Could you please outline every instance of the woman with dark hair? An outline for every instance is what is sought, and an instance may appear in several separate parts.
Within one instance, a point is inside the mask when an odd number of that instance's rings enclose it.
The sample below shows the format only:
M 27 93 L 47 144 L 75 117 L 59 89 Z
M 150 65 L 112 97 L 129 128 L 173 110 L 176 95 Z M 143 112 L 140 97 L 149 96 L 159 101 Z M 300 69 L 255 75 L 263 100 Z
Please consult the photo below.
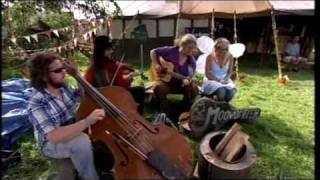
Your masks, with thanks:
M 91 65 L 87 70 L 85 74 L 85 79 L 94 86 L 98 88 L 108 86 L 112 83 L 113 86 L 119 86 L 124 88 L 131 92 L 136 102 L 139 103 L 138 112 L 142 115 L 145 93 L 144 87 L 131 87 L 131 82 L 132 84 L 134 74 L 132 69 L 129 65 L 121 63 L 113 57 L 113 47 L 109 37 L 103 35 L 101 36 L 97 36 L 94 41 L 94 50 Z

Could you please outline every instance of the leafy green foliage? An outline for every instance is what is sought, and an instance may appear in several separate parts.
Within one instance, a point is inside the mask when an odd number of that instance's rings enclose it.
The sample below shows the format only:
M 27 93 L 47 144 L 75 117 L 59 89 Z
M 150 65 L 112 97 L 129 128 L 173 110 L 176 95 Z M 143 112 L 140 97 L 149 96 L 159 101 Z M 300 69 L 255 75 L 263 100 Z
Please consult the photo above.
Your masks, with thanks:
M 59 39 L 52 33 L 50 39 L 48 35 L 42 34 L 38 36 L 38 42 L 36 42 L 31 37 L 31 44 L 27 40 L 21 37 L 24 36 L 36 33 L 42 32 L 53 29 L 57 29 L 72 25 L 74 21 L 72 14 L 65 12 L 61 12 L 61 8 L 71 9 L 72 6 L 80 8 L 86 13 L 92 13 L 99 17 L 105 16 L 113 13 L 117 14 L 119 10 L 112 12 L 107 11 L 105 6 L 99 6 L 102 1 L 77 1 L 73 0 L 51 1 L 38 0 L 36 1 L 21 1 L 5 0 L 0 2 L 3 10 L 2 13 L 2 20 L 3 30 L 5 30 L 6 37 L 2 37 L 3 52 L 2 56 L 3 62 L 2 60 L 3 69 L 11 69 L 4 73 L 4 77 L 2 79 L 10 78 L 14 76 L 20 77 L 19 68 L 22 69 L 21 63 L 31 57 L 27 54 L 21 54 L 20 50 L 45 50 L 52 47 L 56 47 L 71 39 L 71 31 L 65 32 L 59 31 Z M 10 41 L 10 37 L 16 37 L 16 44 Z M 113 4 L 117 4 L 114 1 Z

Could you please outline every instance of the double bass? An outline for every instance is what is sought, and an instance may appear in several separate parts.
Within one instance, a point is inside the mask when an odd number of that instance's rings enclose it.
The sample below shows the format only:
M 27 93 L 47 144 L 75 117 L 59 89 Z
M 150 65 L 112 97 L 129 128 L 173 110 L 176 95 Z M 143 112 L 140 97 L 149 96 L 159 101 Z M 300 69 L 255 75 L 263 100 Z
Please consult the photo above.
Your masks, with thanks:
M 69 74 L 74 77 L 87 93 L 81 102 L 76 117 L 77 120 L 83 119 L 96 108 L 103 108 L 106 112 L 106 117 L 92 126 L 89 135 L 93 142 L 101 142 L 107 146 L 111 151 L 114 158 L 114 165 L 112 171 L 115 179 L 185 179 L 192 175 L 192 154 L 191 147 L 186 138 L 180 134 L 174 129 L 163 124 L 154 125 L 147 121 L 136 111 L 137 105 L 130 93 L 121 87 L 115 86 L 110 86 L 97 89 L 80 76 L 78 72 L 66 63 L 66 67 Z

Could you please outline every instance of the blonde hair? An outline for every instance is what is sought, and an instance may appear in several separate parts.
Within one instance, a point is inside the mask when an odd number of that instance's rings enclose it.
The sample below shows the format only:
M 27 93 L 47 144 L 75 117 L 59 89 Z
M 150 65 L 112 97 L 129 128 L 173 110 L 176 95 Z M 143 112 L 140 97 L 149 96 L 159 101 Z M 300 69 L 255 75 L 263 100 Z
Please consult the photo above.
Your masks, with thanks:
M 184 35 L 178 39 L 175 39 L 174 42 L 175 46 L 179 46 L 180 47 L 186 44 L 193 43 L 197 44 L 196 41 L 196 37 L 192 34 L 186 34 Z
M 228 50 L 230 43 L 228 39 L 224 38 L 220 37 L 222 38 L 217 38 L 216 40 L 215 49 L 226 50 Z

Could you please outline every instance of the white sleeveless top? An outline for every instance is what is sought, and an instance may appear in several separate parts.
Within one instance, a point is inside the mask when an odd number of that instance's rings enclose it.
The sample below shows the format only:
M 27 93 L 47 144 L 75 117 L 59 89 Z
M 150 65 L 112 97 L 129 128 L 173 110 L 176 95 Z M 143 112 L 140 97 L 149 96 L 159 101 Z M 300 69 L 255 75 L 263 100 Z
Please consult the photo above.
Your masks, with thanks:
M 205 75 L 203 86 L 202 84 L 201 90 L 203 94 L 209 95 L 215 92 L 218 88 L 223 87 L 227 87 L 225 88 L 229 89 L 235 88 L 235 85 L 229 77 L 228 82 L 227 84 L 223 84 L 214 80 L 208 80 Z M 212 67 L 210 73 L 214 76 L 219 80 L 221 80 L 225 78 L 228 73 L 230 61 L 228 61 L 225 65 L 221 67 L 214 61 L 212 64 Z

